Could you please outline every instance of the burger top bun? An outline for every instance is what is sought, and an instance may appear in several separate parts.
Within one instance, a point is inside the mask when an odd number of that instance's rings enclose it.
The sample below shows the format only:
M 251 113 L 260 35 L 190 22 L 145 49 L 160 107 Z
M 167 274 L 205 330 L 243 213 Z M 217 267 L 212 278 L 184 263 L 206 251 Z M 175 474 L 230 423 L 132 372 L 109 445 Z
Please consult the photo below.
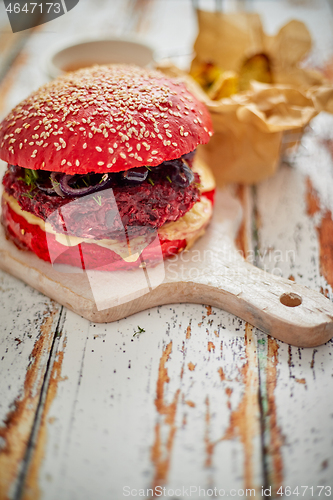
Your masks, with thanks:
M 190 94 L 182 83 L 168 79 L 160 72 L 124 65 L 107 65 L 93 67 L 69 73 L 46 84 L 14 108 L 0 126 L 0 158 L 8 163 L 27 168 L 63 172 L 70 174 L 117 172 L 144 165 L 155 166 L 166 160 L 174 159 L 195 149 L 198 144 L 207 143 L 212 133 L 212 124 L 207 109 Z

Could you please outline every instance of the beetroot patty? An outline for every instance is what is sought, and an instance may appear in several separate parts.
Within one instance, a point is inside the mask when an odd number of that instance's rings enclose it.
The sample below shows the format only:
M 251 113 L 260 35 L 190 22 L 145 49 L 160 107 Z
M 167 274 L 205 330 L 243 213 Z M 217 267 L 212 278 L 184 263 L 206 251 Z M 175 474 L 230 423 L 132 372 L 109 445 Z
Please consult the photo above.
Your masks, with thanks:
M 118 230 L 127 229 L 134 226 L 142 226 L 153 229 L 157 229 L 169 221 L 175 221 L 187 213 L 200 198 L 198 186 L 199 180 L 198 174 L 194 174 L 194 181 L 184 187 L 172 181 L 172 167 L 164 164 L 163 167 L 152 167 L 148 179 L 138 184 L 124 181 L 119 174 L 115 174 L 115 179 L 112 187 L 117 206 L 122 223 L 115 216 L 115 208 L 113 204 L 113 198 L 107 195 L 107 191 L 99 191 L 96 195 L 79 198 L 64 198 L 57 195 L 48 195 L 37 187 L 28 186 L 24 180 L 24 169 L 17 167 L 9 167 L 3 179 L 3 184 L 6 192 L 18 201 L 22 209 L 31 213 L 44 220 L 48 219 L 57 232 L 66 232 L 79 237 L 99 239 L 115 237 Z M 61 211 L 67 224 L 64 228 L 64 221 L 58 211 L 59 207 L 64 207 Z

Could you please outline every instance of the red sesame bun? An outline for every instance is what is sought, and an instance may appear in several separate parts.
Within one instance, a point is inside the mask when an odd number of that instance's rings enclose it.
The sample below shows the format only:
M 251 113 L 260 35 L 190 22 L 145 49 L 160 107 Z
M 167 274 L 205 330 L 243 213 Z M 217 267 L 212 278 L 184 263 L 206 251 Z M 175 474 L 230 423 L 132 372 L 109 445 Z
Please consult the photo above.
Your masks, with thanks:
M 46 84 L 14 108 L 0 126 L 0 158 L 8 163 L 25 168 L 75 174 L 115 172 L 146 165 L 156 166 L 167 160 L 175 159 L 194 150 L 198 144 L 207 143 L 212 133 L 212 124 L 207 109 L 190 94 L 182 83 L 168 79 L 160 72 L 122 65 L 108 65 L 89 68 L 70 73 Z

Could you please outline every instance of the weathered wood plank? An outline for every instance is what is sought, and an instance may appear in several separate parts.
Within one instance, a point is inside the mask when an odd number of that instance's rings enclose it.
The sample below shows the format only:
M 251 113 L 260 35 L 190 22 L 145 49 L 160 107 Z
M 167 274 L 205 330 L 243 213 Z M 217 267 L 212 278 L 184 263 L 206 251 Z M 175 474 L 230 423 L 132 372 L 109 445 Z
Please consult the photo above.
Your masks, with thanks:
M 0 272 L 1 293 L 6 294 L 7 302 L 0 301 L 1 332 L 0 347 L 0 369 L 1 389 L 0 412 L 0 499 L 4 500 L 12 497 L 16 487 L 16 482 L 23 464 L 27 446 L 33 426 L 39 402 L 40 394 L 47 368 L 47 364 L 60 313 L 60 306 L 18 281 Z
M 133 488 L 145 488 L 163 485 L 173 489 L 193 486 L 207 488 L 256 488 L 262 484 L 260 429 L 256 348 L 251 327 L 247 326 L 245 341 L 243 336 L 244 326 L 240 320 L 215 309 L 190 305 L 163 306 L 108 325 L 92 325 L 68 312 L 58 356 L 62 359 L 61 371 L 57 371 L 58 390 L 55 396 L 53 391 L 48 395 L 35 451 L 27 479 L 24 498 L 59 498 L 91 498 L 97 490 L 100 497 L 119 498 L 127 485 Z M 141 335 L 133 337 L 138 325 L 146 330 Z
M 5 11 L 5 6 L 3 2 L 1 2 L 0 7 L 0 81 L 3 79 L 12 63 L 21 51 L 23 47 L 31 33 L 30 30 L 13 34 L 7 15 Z
M 177 66 L 185 68 L 189 66 L 193 53 L 193 44 L 197 33 L 196 15 L 191 0 L 164 1 L 159 0 L 151 3 L 148 14 L 148 18 L 144 17 L 145 21 L 142 27 L 138 26 L 140 35 L 145 37 L 145 40 L 153 46 L 156 52 L 157 61 L 164 58 L 171 59 Z
M 259 346 L 263 405 L 266 428 L 265 442 L 268 452 L 266 460 L 270 483 L 275 489 L 284 484 L 294 488 L 302 484 L 310 486 L 325 485 L 333 486 L 333 419 L 333 405 L 331 399 L 324 396 L 333 392 L 333 341 L 315 349 L 298 349 L 260 335 Z M 313 130 L 303 139 L 301 148 L 291 167 L 284 164 L 275 177 L 261 184 L 257 190 L 257 205 L 259 225 L 259 264 L 271 271 L 328 294 L 332 293 L 332 211 L 333 162 L 327 149 L 327 135 L 332 128 L 333 117 L 321 114 L 313 123 Z M 313 498 L 310 489 L 303 498 Z
M 332 404 L 325 394 L 332 394 L 332 341 L 317 349 L 297 349 L 259 334 L 259 347 L 260 387 L 265 430 L 264 443 L 267 452 L 266 457 L 267 483 L 276 490 L 280 485 L 299 486 L 306 485 L 315 487 L 314 496 L 318 493 L 317 485 L 333 485 Z M 257 190 L 258 257 L 257 265 L 328 294 L 332 292 L 332 284 L 330 270 L 332 239 L 330 210 L 332 212 L 332 165 L 327 148 L 320 142 L 332 139 L 332 117 L 319 116 L 313 123 L 313 133 L 305 137 L 296 160 L 296 168 L 283 166 L 275 177 L 261 184 Z M 327 49 L 332 43 L 332 15 L 327 2 L 302 2 L 298 8 L 296 2 L 283 9 L 275 2 L 270 2 L 262 11 L 266 26 L 273 32 L 285 21 L 293 17 L 303 20 L 309 28 L 313 36 L 317 53 L 327 54 Z M 309 489 L 303 498 L 314 498 Z

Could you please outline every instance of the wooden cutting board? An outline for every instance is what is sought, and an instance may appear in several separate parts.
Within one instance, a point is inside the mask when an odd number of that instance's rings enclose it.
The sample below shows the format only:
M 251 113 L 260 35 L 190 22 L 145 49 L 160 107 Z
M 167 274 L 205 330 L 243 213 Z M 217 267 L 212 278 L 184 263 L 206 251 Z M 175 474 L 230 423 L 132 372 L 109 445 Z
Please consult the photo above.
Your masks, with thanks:
M 323 344 L 333 337 L 333 304 L 321 294 L 288 280 L 272 275 L 249 264 L 238 253 L 234 242 L 242 217 L 242 208 L 239 202 L 226 191 L 217 190 L 213 219 L 205 234 L 191 249 L 161 263 L 153 269 L 115 272 L 109 273 L 98 271 L 71 273 L 68 267 L 62 267 L 62 272 L 36 257 L 33 253 L 19 250 L 15 245 L 6 239 L 2 227 L 0 235 L 0 268 L 21 279 L 36 289 L 82 316 L 94 322 L 111 322 L 148 308 L 169 303 L 202 303 L 218 307 L 236 315 L 270 335 L 295 346 L 311 347 Z

